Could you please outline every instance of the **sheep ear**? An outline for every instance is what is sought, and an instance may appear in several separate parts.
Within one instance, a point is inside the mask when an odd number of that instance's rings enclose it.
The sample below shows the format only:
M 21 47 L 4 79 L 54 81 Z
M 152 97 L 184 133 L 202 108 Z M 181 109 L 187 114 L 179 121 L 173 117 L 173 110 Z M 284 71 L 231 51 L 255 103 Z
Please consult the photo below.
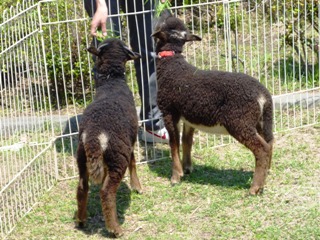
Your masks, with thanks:
M 126 46 L 124 47 L 127 53 L 130 58 L 129 60 L 135 60 L 140 58 L 142 56 L 138 53 L 134 52 L 127 47 Z
M 87 48 L 87 51 L 96 56 L 98 56 L 100 51 L 98 51 L 100 50 L 93 46 L 89 46 L 91 47 Z
M 163 39 L 164 37 L 164 33 L 160 30 L 156 31 L 151 34 L 151 38 L 152 37 L 160 39 Z
M 153 22 L 154 29 L 160 26 L 161 25 L 165 24 L 167 18 L 171 17 L 173 16 L 170 10 L 169 9 L 166 9 L 162 10 L 158 16 L 160 17 L 155 17 L 154 20 L 154 24 Z
M 109 42 L 105 43 L 103 43 L 98 46 L 98 51 L 99 51 L 104 47 L 108 46 L 109 44 Z
M 165 9 L 161 11 L 160 16 L 162 19 L 167 19 L 165 18 L 172 17 L 173 16 L 171 11 L 169 9 Z
M 201 41 L 202 40 L 201 37 L 198 36 L 193 34 L 187 34 L 186 37 L 186 41 Z

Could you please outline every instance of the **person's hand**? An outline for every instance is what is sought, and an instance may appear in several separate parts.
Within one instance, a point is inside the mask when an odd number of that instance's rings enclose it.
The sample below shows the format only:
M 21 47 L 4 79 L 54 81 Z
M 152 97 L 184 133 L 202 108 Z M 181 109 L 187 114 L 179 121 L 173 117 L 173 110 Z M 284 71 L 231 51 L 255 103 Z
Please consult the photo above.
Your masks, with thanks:
M 91 27 L 90 31 L 91 35 L 96 36 L 97 36 L 97 30 L 100 26 L 103 36 L 106 36 L 107 34 L 106 23 L 108 16 L 108 8 L 105 2 L 105 0 L 98 0 L 96 1 L 97 5 L 97 9 L 95 13 L 91 22 Z

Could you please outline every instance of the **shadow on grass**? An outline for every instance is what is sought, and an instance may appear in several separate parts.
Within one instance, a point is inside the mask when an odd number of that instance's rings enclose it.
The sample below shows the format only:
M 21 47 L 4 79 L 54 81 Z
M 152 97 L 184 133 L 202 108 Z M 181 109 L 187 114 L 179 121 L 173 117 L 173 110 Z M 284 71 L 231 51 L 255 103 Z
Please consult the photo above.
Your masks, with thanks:
M 97 185 L 91 185 L 90 187 L 87 211 L 88 217 L 86 225 L 84 228 L 76 228 L 83 232 L 87 235 L 101 234 L 101 236 L 110 238 L 114 238 L 114 235 L 108 232 L 105 227 L 105 223 L 102 211 L 99 191 L 101 186 Z M 117 193 L 117 211 L 118 219 L 121 226 L 125 220 L 125 213 L 130 205 L 131 201 L 131 191 L 126 183 L 122 182 L 119 187 Z
M 193 172 L 190 174 L 186 174 L 181 180 L 181 182 L 187 182 L 195 184 L 204 184 L 202 185 L 208 184 L 213 185 L 233 188 L 240 189 L 248 189 L 250 186 L 253 173 L 252 171 L 237 170 L 231 169 L 220 169 L 210 166 L 195 164 L 193 166 Z M 171 175 L 171 160 L 165 160 L 163 161 L 159 161 L 151 163 L 148 163 L 149 169 L 154 172 L 159 176 L 166 178 L 170 181 Z

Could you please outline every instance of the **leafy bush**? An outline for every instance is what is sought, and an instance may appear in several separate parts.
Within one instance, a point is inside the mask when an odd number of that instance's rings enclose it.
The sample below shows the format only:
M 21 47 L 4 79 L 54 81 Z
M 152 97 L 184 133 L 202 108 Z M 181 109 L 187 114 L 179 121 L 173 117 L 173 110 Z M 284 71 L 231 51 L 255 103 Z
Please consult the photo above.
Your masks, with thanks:
M 273 21 L 282 23 L 285 28 L 285 30 L 280 33 L 283 45 L 291 46 L 295 51 L 302 65 L 306 65 L 307 62 L 313 61 L 311 64 L 319 63 L 320 51 L 320 44 L 318 40 L 319 39 L 320 27 L 319 20 L 320 16 L 319 7 L 319 0 L 307 0 L 285 1 L 265 1 L 263 2 L 260 0 L 261 4 L 266 5 L 262 8 L 265 12 Z M 313 59 L 307 57 L 313 54 L 317 58 Z
M 181 0 L 176 2 L 178 6 L 185 6 L 202 3 L 205 3 L 205 5 L 191 8 L 186 10 L 187 18 L 193 18 L 194 24 L 195 29 L 200 30 L 200 26 L 208 26 L 211 28 L 216 27 L 223 30 L 225 26 L 225 11 L 228 11 L 223 4 L 219 3 L 214 3 L 214 1 L 210 1 L 214 4 L 209 4 L 208 0 Z M 230 14 L 230 27 L 231 31 L 235 31 L 236 28 L 240 27 L 241 19 L 241 14 Z M 242 3 L 229 3 L 228 6 L 230 12 L 235 12 L 235 9 Z
M 10 6 L 12 6 L 14 4 L 13 1 L 9 0 L 2 0 L 1 4 L 0 5 L 0 23 L 4 22 L 3 21 L 3 15 L 4 11 L 10 8 Z
M 49 80 L 49 91 L 42 91 L 41 95 L 45 94 L 45 104 L 50 105 L 54 108 L 62 107 L 68 104 L 82 105 L 84 101 L 89 101 L 92 97 L 92 84 L 90 81 L 91 67 L 90 63 L 91 59 L 86 51 L 88 34 L 85 27 L 88 23 L 85 21 L 69 21 L 76 19 L 83 19 L 83 13 L 82 0 L 78 0 L 79 5 L 72 1 L 67 1 L 59 0 L 51 2 L 45 2 L 40 4 L 41 20 L 45 25 L 40 29 L 38 13 L 38 8 L 33 8 L 17 17 L 13 15 L 22 10 L 37 3 L 37 1 L 25 0 L 19 5 L 13 1 L 3 0 L 0 9 L 1 14 L 7 8 L 6 12 L 11 14 L 0 15 L 1 19 L 4 20 L 12 18 L 8 24 L 4 24 L 1 28 L 2 43 L 0 47 L 0 52 L 14 45 L 23 38 L 29 35 L 22 43 L 28 47 L 21 49 L 12 48 L 9 53 L 13 51 L 19 51 L 19 54 L 9 54 L 12 61 L 5 61 L 6 55 L 1 58 L 1 83 L 8 85 L 8 75 L 12 72 L 17 73 L 16 69 L 25 68 L 18 72 L 32 71 L 25 66 L 33 66 L 39 64 L 42 71 L 46 68 Z M 31 82 L 37 90 L 40 86 L 36 79 L 40 77 L 45 82 L 45 73 L 40 71 L 29 73 L 32 78 Z M 29 57 L 29 54 L 35 49 L 39 49 L 38 56 Z M 45 56 L 42 56 L 42 46 L 34 47 L 42 44 L 41 37 L 44 39 Z M 21 74 L 11 81 L 15 82 L 25 78 Z M 37 37 L 33 32 L 38 29 L 41 30 Z M 11 62 L 15 65 L 7 65 Z M 12 6 L 13 11 L 8 8 Z M 20 62 L 22 58 L 24 62 Z
M 43 36 L 45 41 L 46 59 L 48 74 L 50 82 L 50 88 L 51 104 L 55 107 L 64 106 L 67 104 L 82 104 L 84 100 L 91 99 L 92 93 L 92 85 L 89 80 L 90 80 L 91 68 L 89 62 L 91 60 L 86 50 L 87 44 L 87 33 L 85 27 L 87 23 L 84 21 L 68 22 L 68 14 L 73 13 L 72 17 L 81 17 L 79 16 L 74 16 L 78 13 L 82 13 L 82 5 L 74 6 L 73 2 L 59 0 L 59 1 L 47 4 L 43 7 L 42 11 L 44 14 L 49 12 L 49 14 L 43 16 L 43 22 L 58 22 L 43 28 Z

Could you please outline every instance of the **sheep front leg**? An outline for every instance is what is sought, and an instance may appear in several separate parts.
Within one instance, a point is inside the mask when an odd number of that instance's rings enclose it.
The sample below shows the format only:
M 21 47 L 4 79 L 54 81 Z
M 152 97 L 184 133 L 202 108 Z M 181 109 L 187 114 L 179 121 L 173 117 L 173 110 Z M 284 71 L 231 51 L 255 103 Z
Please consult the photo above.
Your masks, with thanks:
M 174 185 L 180 182 L 180 178 L 183 177 L 183 173 L 182 166 L 180 161 L 179 150 L 180 141 L 179 136 L 179 130 L 178 125 L 179 119 L 178 117 L 174 118 L 171 114 L 164 116 L 164 120 L 165 126 L 169 134 L 169 141 L 171 149 L 172 165 L 172 171 L 171 184 Z
M 131 188 L 139 193 L 142 193 L 142 191 L 139 179 L 137 175 L 136 168 L 136 163 L 133 151 L 131 154 L 130 164 L 129 162 L 130 181 Z
M 182 141 L 183 153 L 183 169 L 185 174 L 189 174 L 191 173 L 193 169 L 192 165 L 191 152 L 193 141 L 193 137 L 194 131 L 195 129 L 189 126 L 187 126 L 184 122 L 183 129 Z
M 118 221 L 116 203 L 116 196 L 117 190 L 121 182 L 124 173 L 121 173 L 121 176 L 118 175 L 118 172 L 113 172 L 109 171 L 104 180 L 103 185 L 100 191 L 101 204 L 107 230 L 111 233 L 115 235 L 115 237 L 119 237 L 123 235 L 123 231 L 120 226 Z

